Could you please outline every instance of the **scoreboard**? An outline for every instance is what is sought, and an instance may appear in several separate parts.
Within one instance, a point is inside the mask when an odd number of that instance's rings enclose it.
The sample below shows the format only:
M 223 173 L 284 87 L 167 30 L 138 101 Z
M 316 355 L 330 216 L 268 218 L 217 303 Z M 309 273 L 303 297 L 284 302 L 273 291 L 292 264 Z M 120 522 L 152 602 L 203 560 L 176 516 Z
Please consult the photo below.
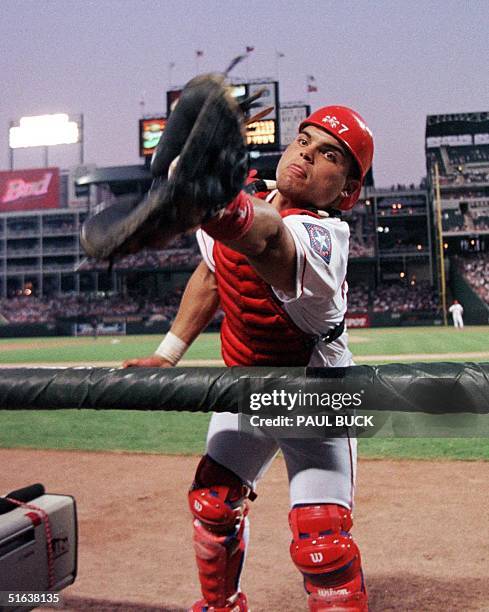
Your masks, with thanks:
M 254 103 L 254 107 L 250 112 L 251 116 L 270 106 L 272 111 L 260 119 L 246 126 L 246 140 L 250 152 L 263 153 L 278 152 L 290 144 L 297 134 L 297 128 L 301 121 L 310 114 L 310 107 L 303 102 L 291 103 L 281 106 L 279 95 L 279 83 L 271 79 L 261 79 L 246 83 L 235 83 L 230 85 L 233 95 L 237 98 L 244 98 L 254 95 L 258 90 L 263 90 L 261 97 Z M 176 87 L 166 91 L 166 114 L 157 115 L 139 120 L 139 150 L 141 158 L 151 156 L 166 125 L 167 120 L 177 103 L 183 88 Z
M 233 95 L 236 97 L 247 97 L 252 95 L 260 89 L 264 89 L 263 93 L 260 99 L 256 101 L 255 106 L 251 112 L 254 114 L 267 107 L 273 107 L 273 109 L 267 116 L 246 126 L 246 136 L 248 147 L 252 150 L 260 151 L 275 150 L 280 146 L 280 128 L 278 118 L 277 110 L 279 103 L 279 91 L 278 82 L 265 80 L 249 83 L 243 83 L 231 85 Z M 167 92 L 167 116 L 170 115 L 181 93 L 182 89 L 173 89 Z
M 139 120 L 139 151 L 141 157 L 147 157 L 152 155 L 157 145 L 166 125 L 166 118 L 162 116 L 157 117 L 147 118 Z

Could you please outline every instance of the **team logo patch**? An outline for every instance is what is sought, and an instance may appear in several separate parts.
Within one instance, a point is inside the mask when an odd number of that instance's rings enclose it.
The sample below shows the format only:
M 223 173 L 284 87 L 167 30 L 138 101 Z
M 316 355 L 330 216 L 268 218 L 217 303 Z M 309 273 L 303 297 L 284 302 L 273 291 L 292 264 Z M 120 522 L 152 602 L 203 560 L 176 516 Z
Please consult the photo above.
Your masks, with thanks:
M 319 225 L 310 223 L 303 223 L 309 235 L 311 245 L 314 251 L 318 253 L 321 258 L 328 264 L 330 263 L 331 255 L 331 236 L 328 229 Z

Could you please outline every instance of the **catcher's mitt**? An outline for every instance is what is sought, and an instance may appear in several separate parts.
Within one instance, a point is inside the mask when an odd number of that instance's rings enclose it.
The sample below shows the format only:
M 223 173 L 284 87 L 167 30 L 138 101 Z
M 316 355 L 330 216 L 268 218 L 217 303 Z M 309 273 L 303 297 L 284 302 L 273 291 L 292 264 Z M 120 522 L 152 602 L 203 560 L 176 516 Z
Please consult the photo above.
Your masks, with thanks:
M 145 199 L 139 203 L 120 203 L 109 207 L 87 220 L 82 227 L 80 240 L 86 254 L 97 259 L 111 259 L 148 248 L 161 248 L 176 235 L 199 225 L 213 216 L 238 194 L 247 177 L 248 159 L 244 135 L 245 113 L 261 93 L 240 102 L 232 96 L 223 76 L 218 74 L 206 74 L 193 78 L 184 88 L 178 103 L 170 117 L 152 159 L 151 170 L 155 179 Z

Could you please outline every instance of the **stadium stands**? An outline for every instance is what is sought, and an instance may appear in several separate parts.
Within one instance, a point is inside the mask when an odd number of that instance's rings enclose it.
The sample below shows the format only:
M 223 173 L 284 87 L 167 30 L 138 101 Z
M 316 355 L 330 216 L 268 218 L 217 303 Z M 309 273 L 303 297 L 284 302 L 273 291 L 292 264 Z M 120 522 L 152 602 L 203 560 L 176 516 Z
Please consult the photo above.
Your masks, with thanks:
M 110 296 L 76 295 L 68 295 L 50 298 L 39 298 L 32 296 L 19 296 L 6 299 L 0 299 L 0 317 L 5 323 L 18 324 L 37 324 L 42 323 L 53 324 L 60 320 L 87 321 L 121 320 L 142 319 L 151 322 L 163 322 L 169 325 L 176 315 L 183 291 L 183 287 L 179 287 L 165 293 L 161 299 L 137 299 L 127 296 L 114 295 Z M 214 328 L 218 326 L 222 320 L 223 315 L 222 311 L 218 310 L 211 324 Z
M 176 314 L 182 290 L 172 288 L 181 286 L 202 259 L 194 235 L 181 236 L 161 251 L 145 251 L 116 260 L 110 272 L 106 264 L 85 259 L 79 245 L 78 234 L 84 219 L 103 205 L 126 198 L 141 198 L 144 191 L 138 181 L 115 182 L 113 186 L 97 183 L 93 190 L 91 203 L 81 201 L 71 208 L 63 201 L 58 209 L 8 213 L 0 216 L 0 314 L 11 324 L 52 324 L 66 319 L 91 320 L 113 318 L 171 322 Z M 370 323 L 384 325 L 392 313 L 398 315 L 393 324 L 403 324 L 413 312 L 423 313 L 421 319 L 432 322 L 439 311 L 438 299 L 430 284 L 436 282 L 436 262 L 433 214 L 426 182 L 421 185 L 393 185 L 391 189 L 366 188 L 358 205 L 344 217 L 350 228 L 350 254 L 349 274 L 352 278 L 348 298 L 350 313 L 368 313 Z M 436 158 L 440 165 L 443 233 L 447 235 L 446 255 L 487 249 L 484 233 L 489 233 L 489 146 L 472 149 L 453 146 L 427 150 L 429 164 Z M 487 289 L 481 278 L 488 273 L 487 266 L 470 260 L 463 272 L 487 302 Z M 120 176 L 129 176 L 127 168 L 115 168 Z M 411 284 L 413 276 L 431 281 Z M 405 279 L 399 282 L 399 270 L 407 270 Z M 223 316 L 219 312 L 213 320 L 216 325 Z
M 348 293 L 348 313 L 361 312 L 388 313 L 437 312 L 439 308 L 437 294 L 428 282 L 421 282 L 411 285 L 407 283 L 396 282 L 388 284 L 381 284 L 374 288 L 362 283 L 350 286 Z
M 135 270 L 151 270 L 166 269 L 170 268 L 174 270 L 182 268 L 184 269 L 195 268 L 201 259 L 200 253 L 193 250 L 186 249 L 182 250 L 146 251 L 133 255 L 127 256 L 115 262 L 113 269 L 122 271 Z M 101 270 L 107 268 L 107 264 L 98 262 L 91 260 L 87 260 L 81 264 L 80 271 Z
M 485 303 L 489 305 L 489 253 L 482 253 L 471 257 L 459 257 L 455 260 L 459 270 L 472 288 L 481 298 Z
M 358 204 L 346 218 L 350 228 L 350 241 L 349 258 L 371 258 L 375 256 L 375 247 L 373 215 L 370 207 L 362 202 Z
M 0 300 L 0 312 L 9 323 L 53 323 L 58 319 L 88 319 L 109 317 L 113 318 L 137 315 L 144 317 L 151 317 L 157 315 L 168 321 L 174 318 L 183 291 L 182 287 L 168 293 L 162 298 L 158 300 L 142 300 L 138 301 L 128 296 L 102 296 L 96 297 L 92 295 L 68 295 L 49 298 L 40 298 L 32 296 L 21 296 Z
M 426 311 L 435 312 L 439 309 L 437 294 L 427 281 L 417 283 L 413 286 L 409 284 L 397 283 L 386 285 L 379 285 L 375 290 L 372 304 L 373 312 L 382 313 L 388 312 L 405 313 L 420 311 Z
M 442 223 L 443 231 L 452 233 L 455 232 L 465 233 L 470 232 L 475 233 L 484 232 L 489 230 L 489 208 L 487 205 L 479 207 L 473 204 L 468 206 L 466 214 L 462 214 L 458 208 L 447 208 L 443 211 L 442 218 Z
M 165 321 L 169 323 L 174 319 L 184 289 L 180 287 L 167 292 L 159 299 L 139 299 L 129 296 L 112 295 L 96 296 L 89 294 L 68 295 L 45 298 L 30 296 L 18 296 L 7 299 L 0 299 L 0 313 L 8 322 L 17 324 L 54 323 L 60 319 L 81 319 L 86 320 L 110 318 L 118 318 L 123 319 L 137 316 L 144 319 Z M 396 312 L 401 313 L 417 311 L 436 311 L 438 307 L 436 294 L 427 283 L 419 283 L 414 286 L 398 283 L 381 285 L 374 289 L 369 288 L 367 284 L 361 283 L 350 287 L 348 294 L 349 312 Z M 213 323 L 219 322 L 222 318 L 222 312 L 218 311 Z M 489 273 L 489 257 L 485 262 L 485 270 Z M 489 294 L 489 283 L 484 288 Z M 479 288 L 484 286 L 479 281 Z
M 181 269 L 194 269 L 201 260 L 200 252 L 194 235 L 184 235 L 177 238 L 168 245 L 164 250 L 156 251 L 152 251 L 146 250 L 136 254 L 127 256 L 116 261 L 113 266 L 114 270 L 128 271 L 129 270 L 147 270 L 170 269 L 174 270 Z M 80 266 L 80 271 L 99 270 L 107 268 L 107 264 L 98 262 L 87 258 Z
M 353 285 L 349 285 L 347 297 L 348 305 L 348 312 L 366 312 L 371 306 L 371 297 L 368 285 L 364 283 L 357 283 Z

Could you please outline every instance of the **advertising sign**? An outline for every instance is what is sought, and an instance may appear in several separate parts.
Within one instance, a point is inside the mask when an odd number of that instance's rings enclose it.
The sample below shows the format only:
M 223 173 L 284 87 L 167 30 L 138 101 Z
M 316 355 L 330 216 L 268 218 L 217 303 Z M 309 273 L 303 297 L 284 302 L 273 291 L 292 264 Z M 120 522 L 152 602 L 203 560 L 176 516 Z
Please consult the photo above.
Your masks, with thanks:
M 53 208 L 58 208 L 60 203 L 60 187 L 59 168 L 34 169 L 0 172 L 0 212 L 21 211 Z
M 154 118 L 147 118 L 139 120 L 139 132 L 140 156 L 143 157 L 151 156 L 155 149 L 166 125 L 167 120 L 163 117 L 156 117 Z
M 370 327 L 370 322 L 369 315 L 365 313 L 353 313 L 345 315 L 345 321 L 347 328 L 353 329 L 354 328 L 366 328 Z

